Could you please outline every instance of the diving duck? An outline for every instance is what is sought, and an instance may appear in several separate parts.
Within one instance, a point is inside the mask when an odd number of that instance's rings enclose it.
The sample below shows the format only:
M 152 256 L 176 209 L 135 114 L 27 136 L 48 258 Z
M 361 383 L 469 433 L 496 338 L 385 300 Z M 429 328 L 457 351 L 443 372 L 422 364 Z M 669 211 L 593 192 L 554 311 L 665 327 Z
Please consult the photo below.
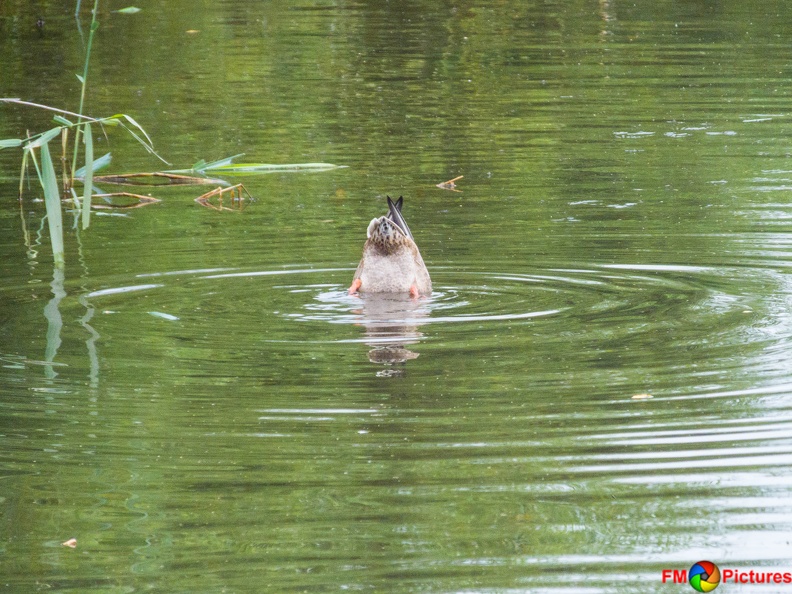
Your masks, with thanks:
M 367 240 L 364 245 L 362 258 L 353 277 L 353 282 L 348 291 L 350 295 L 360 292 L 379 293 L 409 293 L 413 298 L 430 295 L 432 291 L 432 285 L 430 277 L 411 232 L 401 213 L 403 197 L 394 202 L 388 195 L 387 199 L 389 211 L 387 215 L 372 219 L 367 230 Z

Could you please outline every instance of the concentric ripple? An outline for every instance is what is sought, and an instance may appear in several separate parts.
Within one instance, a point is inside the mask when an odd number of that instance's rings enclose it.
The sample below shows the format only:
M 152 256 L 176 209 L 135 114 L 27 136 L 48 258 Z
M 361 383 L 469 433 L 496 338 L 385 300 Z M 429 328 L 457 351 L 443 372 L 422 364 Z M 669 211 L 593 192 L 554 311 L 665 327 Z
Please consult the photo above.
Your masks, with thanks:
M 507 323 L 554 317 L 600 327 L 605 336 L 613 331 L 637 333 L 689 324 L 706 324 L 717 316 L 721 332 L 751 327 L 745 323 L 757 310 L 756 299 L 750 295 L 735 295 L 727 292 L 729 271 L 705 267 L 663 266 L 596 265 L 588 268 L 556 268 L 525 272 L 491 272 L 438 269 L 432 270 L 436 290 L 430 297 L 416 300 L 394 296 L 365 295 L 348 297 L 345 286 L 351 271 L 345 268 L 305 268 L 291 267 L 278 270 L 252 271 L 222 269 L 172 271 L 139 275 L 133 281 L 88 292 L 83 298 L 91 301 L 112 299 L 113 303 L 124 302 L 131 306 L 140 301 L 141 294 L 146 294 L 148 303 L 160 301 L 163 305 L 155 310 L 181 318 L 184 308 L 213 309 L 209 304 L 218 295 L 233 295 L 240 312 L 255 307 L 259 318 L 274 317 L 296 321 L 363 325 L 390 321 L 408 324 Z M 643 316 L 640 323 L 627 326 L 620 324 L 608 330 L 607 325 L 636 315 Z M 226 310 L 222 304 L 215 304 L 214 311 L 219 314 Z
M 239 334 L 274 342 L 384 342 L 425 338 L 420 328 L 430 325 L 433 337 L 442 337 L 446 326 L 459 339 L 461 331 L 497 333 L 510 328 L 513 346 L 531 338 L 595 360 L 617 351 L 626 362 L 633 354 L 628 345 L 636 344 L 635 356 L 653 350 L 655 371 L 675 374 L 679 369 L 674 353 L 684 348 L 692 354 L 685 373 L 707 375 L 714 361 L 719 369 L 737 369 L 746 362 L 734 358 L 735 346 L 752 358 L 751 366 L 763 366 L 772 374 L 785 370 L 787 349 L 782 347 L 792 336 L 792 319 L 785 313 L 788 299 L 765 300 L 757 295 L 782 294 L 788 280 L 774 270 L 658 265 L 625 265 L 593 264 L 588 266 L 540 268 L 523 272 L 432 268 L 435 291 L 430 297 L 416 300 L 403 296 L 373 295 L 347 296 L 351 268 L 290 266 L 275 270 L 220 269 L 172 271 L 146 274 L 86 293 L 82 300 L 105 312 L 152 316 L 162 323 L 179 323 L 200 332 L 207 323 L 236 328 Z M 744 276 L 743 294 L 733 294 L 732 276 Z M 696 366 L 697 360 L 706 360 L 708 365 Z M 365 330 L 350 331 L 344 325 Z M 525 332 L 516 329 L 530 324 Z

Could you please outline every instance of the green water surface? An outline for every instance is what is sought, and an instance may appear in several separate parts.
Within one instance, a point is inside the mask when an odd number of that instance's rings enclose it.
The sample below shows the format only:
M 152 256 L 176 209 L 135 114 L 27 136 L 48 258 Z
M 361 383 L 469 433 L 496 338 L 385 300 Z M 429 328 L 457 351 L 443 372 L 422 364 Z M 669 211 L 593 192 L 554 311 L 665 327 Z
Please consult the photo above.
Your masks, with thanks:
M 95 134 L 95 153 L 113 152 L 112 173 L 182 168 L 240 153 L 242 162 L 343 164 L 329 171 L 231 177 L 252 195 L 241 210 L 215 211 L 193 201 L 205 188 L 124 188 L 161 199 L 155 206 L 96 211 L 87 231 L 71 228 L 76 215 L 65 205 L 66 267 L 54 269 L 40 189 L 34 176 L 18 201 L 19 151 L 0 150 L 0 590 L 10 592 L 626 592 L 691 591 L 687 585 L 661 584 L 662 569 L 687 569 L 699 559 L 744 568 L 792 568 L 792 314 L 792 159 L 792 11 L 787 3 L 737 0 L 343 1 L 138 2 L 139 14 L 116 13 L 125 3 L 101 2 L 85 107 L 93 117 L 127 112 L 146 128 L 166 166 L 117 129 Z M 91 6 L 84 2 L 77 22 L 71 2 L 6 0 L 0 4 L 0 94 L 76 111 Z M 346 296 L 371 218 L 386 213 L 385 196 L 405 196 L 404 213 L 434 280 L 435 293 L 426 300 Z M 51 128 L 51 113 L 0 103 L 0 140 Z M 460 175 L 455 191 L 435 186 Z M 749 591 L 749 586 L 722 584 L 723 591 Z

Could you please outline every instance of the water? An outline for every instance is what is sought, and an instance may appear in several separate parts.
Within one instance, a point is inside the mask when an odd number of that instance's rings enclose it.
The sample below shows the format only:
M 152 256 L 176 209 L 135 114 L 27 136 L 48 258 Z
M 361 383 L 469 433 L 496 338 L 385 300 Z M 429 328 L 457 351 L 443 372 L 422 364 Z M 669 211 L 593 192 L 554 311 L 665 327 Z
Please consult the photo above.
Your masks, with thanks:
M 687 588 L 661 584 L 662 569 L 685 569 L 706 558 L 725 568 L 791 569 L 792 430 L 790 238 L 790 86 L 786 54 L 791 16 L 785 3 L 600 2 L 517 3 L 169 2 L 126 16 L 102 8 L 87 104 L 91 115 L 129 113 L 149 131 L 160 154 L 178 168 L 243 152 L 245 162 L 330 162 L 347 169 L 238 178 L 256 199 L 237 212 L 217 212 L 197 206 L 195 188 L 148 188 L 162 203 L 93 217 L 90 230 L 67 232 L 66 270 L 54 270 L 35 185 L 17 202 L 18 153 L 0 151 L 0 519 L 0 589 L 10 592 L 268 591 L 619 592 Z M 0 5 L 0 93 L 75 110 L 83 48 L 70 9 L 17 1 Z M 385 195 L 405 195 L 404 211 L 434 280 L 431 299 L 347 297 L 369 219 L 385 213 Z M 95 150 L 113 152 L 115 174 L 165 167 L 116 129 Z M 0 139 L 49 127 L 48 117 L 32 110 L 0 106 Z M 460 175 L 455 192 L 434 186 Z M 728 583 L 729 592 L 760 589 Z

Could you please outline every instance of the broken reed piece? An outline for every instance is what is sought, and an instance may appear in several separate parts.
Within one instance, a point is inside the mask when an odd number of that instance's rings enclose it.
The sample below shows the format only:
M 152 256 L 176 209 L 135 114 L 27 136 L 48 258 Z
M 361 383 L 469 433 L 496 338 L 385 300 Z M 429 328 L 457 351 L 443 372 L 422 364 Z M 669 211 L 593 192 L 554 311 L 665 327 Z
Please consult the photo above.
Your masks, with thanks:
M 105 204 L 91 204 L 91 208 L 96 209 L 127 209 L 138 208 L 144 206 L 161 202 L 161 200 L 148 196 L 125 192 L 117 192 L 119 193 L 99 194 L 93 194 L 91 198 L 118 198 L 116 197 L 130 198 L 137 201 L 126 204 L 113 204 L 109 203 Z
M 194 185 L 223 184 L 223 180 L 191 176 L 162 172 L 147 172 L 143 173 L 138 173 L 98 176 L 94 176 L 93 182 L 109 183 L 127 185 Z
M 127 192 L 118 192 L 116 193 L 92 194 L 91 198 L 113 199 L 118 198 L 127 198 L 132 200 L 130 202 L 122 203 L 118 203 L 108 202 L 104 204 L 96 204 L 92 202 L 91 208 L 101 210 L 138 208 L 144 206 L 161 202 L 161 200 L 150 196 L 146 196 Z M 71 202 L 71 199 L 63 199 L 63 202 Z
M 229 187 L 219 187 L 202 195 L 194 200 L 200 205 L 211 209 L 220 211 L 224 210 L 229 211 L 237 209 L 241 211 L 244 204 L 243 191 L 251 201 L 252 197 L 242 183 Z M 224 197 L 226 194 L 230 194 L 231 204 L 231 208 L 227 207 L 223 205 Z M 217 205 L 210 201 L 216 199 Z

